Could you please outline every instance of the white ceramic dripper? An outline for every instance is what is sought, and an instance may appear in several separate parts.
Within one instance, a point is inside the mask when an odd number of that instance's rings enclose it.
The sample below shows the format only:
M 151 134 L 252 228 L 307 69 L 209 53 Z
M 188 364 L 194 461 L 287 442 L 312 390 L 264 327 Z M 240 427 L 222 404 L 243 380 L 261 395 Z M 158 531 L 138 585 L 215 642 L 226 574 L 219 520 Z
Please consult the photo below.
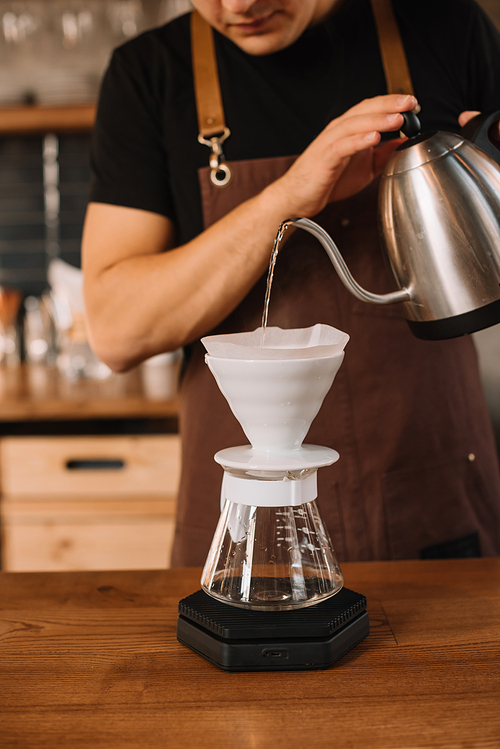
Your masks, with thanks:
M 224 469 L 221 497 L 222 512 L 202 576 L 202 587 L 207 593 L 231 605 L 260 610 L 283 610 L 308 606 L 335 594 L 343 585 L 342 575 L 317 506 L 317 468 L 334 463 L 340 455 L 330 448 L 302 444 L 304 439 L 342 362 L 347 335 L 328 326 L 319 325 L 308 329 L 282 331 L 278 328 L 267 328 L 264 346 L 256 345 L 262 338 L 262 329 L 246 334 L 207 337 L 202 341 L 207 349 L 206 362 L 251 444 L 222 450 L 214 458 Z

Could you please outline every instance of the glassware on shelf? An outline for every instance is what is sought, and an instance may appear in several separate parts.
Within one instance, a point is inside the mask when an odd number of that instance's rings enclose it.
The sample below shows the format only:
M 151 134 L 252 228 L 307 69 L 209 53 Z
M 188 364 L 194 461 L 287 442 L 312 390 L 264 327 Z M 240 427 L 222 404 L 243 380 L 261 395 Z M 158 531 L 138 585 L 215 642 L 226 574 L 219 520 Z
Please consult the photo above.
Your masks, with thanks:
M 106 12 L 112 37 L 116 44 L 132 38 L 138 34 L 144 29 L 145 17 L 143 6 L 141 0 L 106 0 Z
M 100 81 L 114 48 L 143 31 L 149 24 L 141 0 L 0 0 L 0 67 L 10 72 L 0 79 L 0 105 L 17 105 L 25 103 L 56 105 L 91 102 L 97 98 Z
M 83 285 L 83 275 L 81 270 L 59 259 L 54 259 L 49 263 L 47 275 L 51 289 L 49 296 L 50 302 L 50 308 L 57 332 L 57 367 L 67 378 L 72 380 L 82 378 L 102 380 L 112 375 L 111 369 L 96 357 L 89 344 L 84 320 Z
M 39 67 L 42 53 L 42 40 L 44 24 L 46 13 L 46 7 L 41 0 L 0 0 L 0 66 L 2 70 L 8 71 L 8 75 L 0 76 L 0 105 L 17 105 L 33 101 L 36 97 L 32 77 L 32 73 Z
M 95 0 L 51 0 L 47 5 L 44 29 L 42 63 L 34 72 L 34 85 L 37 101 L 44 104 L 59 105 L 93 101 L 97 96 L 100 78 L 109 56 L 109 42 L 106 36 L 106 17 L 102 2 Z
M 54 364 L 56 355 L 55 344 L 55 329 L 46 297 L 27 296 L 24 301 L 24 354 L 26 362 L 34 364 Z
M 87 340 L 83 318 L 79 319 L 74 317 L 71 328 L 59 331 L 58 338 L 58 345 L 57 366 L 60 372 L 71 380 L 82 379 L 105 380 L 113 373 L 109 367 L 97 358 L 93 352 Z
M 21 358 L 20 345 L 20 339 L 17 320 L 20 306 L 22 299 L 22 295 L 20 291 L 2 286 L 0 288 L 0 364 L 4 366 L 11 367 L 19 366 Z
M 180 351 L 163 353 L 152 357 L 143 362 L 141 369 L 141 378 L 144 391 L 147 398 L 154 400 L 161 400 L 174 398 L 178 390 L 178 383 L 180 366 L 180 362 L 182 358 L 182 352 Z

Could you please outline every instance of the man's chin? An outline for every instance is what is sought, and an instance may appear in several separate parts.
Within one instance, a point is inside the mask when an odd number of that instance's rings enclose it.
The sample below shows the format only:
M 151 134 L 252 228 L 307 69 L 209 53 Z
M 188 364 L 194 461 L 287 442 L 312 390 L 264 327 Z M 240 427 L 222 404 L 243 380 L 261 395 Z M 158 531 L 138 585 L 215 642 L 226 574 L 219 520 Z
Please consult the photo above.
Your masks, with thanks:
M 264 56 L 281 50 L 293 43 L 293 39 L 288 39 L 287 35 L 278 33 L 248 34 L 243 34 L 235 30 L 231 30 L 225 35 L 244 51 L 248 54 L 256 56 Z

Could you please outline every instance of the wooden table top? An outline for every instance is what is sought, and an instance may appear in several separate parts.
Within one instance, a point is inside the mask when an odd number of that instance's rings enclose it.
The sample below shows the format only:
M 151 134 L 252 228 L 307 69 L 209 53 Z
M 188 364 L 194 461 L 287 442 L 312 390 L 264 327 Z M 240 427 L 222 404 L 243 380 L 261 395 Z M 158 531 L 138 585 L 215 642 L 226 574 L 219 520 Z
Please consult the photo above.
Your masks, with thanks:
M 199 588 L 200 569 L 181 570 L 54 573 L 0 573 L 0 743 L 3 748 L 72 749 L 86 747 L 112 749 L 281 749 L 335 747 L 379 749 L 414 749 L 418 747 L 499 749 L 500 745 L 500 559 L 344 563 L 345 585 L 367 596 L 372 630 L 368 638 L 326 671 L 225 673 L 177 643 L 175 632 L 178 600 Z
M 177 397 L 150 397 L 144 385 L 140 367 L 124 374 L 113 374 L 105 380 L 70 380 L 59 372 L 56 367 L 49 367 L 42 365 L 24 365 L 14 368 L 0 368 L 0 422 L 55 420 L 78 420 L 98 418 L 175 417 L 178 411 Z

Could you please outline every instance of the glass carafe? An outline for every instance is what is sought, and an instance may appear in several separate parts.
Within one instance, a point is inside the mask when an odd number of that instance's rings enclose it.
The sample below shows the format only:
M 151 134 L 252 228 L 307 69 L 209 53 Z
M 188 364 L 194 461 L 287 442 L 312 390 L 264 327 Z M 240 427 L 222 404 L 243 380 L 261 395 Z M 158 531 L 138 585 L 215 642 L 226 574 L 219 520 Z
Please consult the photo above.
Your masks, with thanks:
M 298 472 L 282 471 L 262 472 L 257 476 L 226 470 L 223 485 L 223 509 L 202 576 L 202 587 L 210 595 L 231 605 L 258 610 L 288 610 L 312 605 L 337 593 L 343 586 L 342 575 L 327 531 L 322 521 L 316 500 L 316 468 Z M 226 498 L 239 495 L 245 504 Z M 250 504 L 253 495 L 257 506 Z

